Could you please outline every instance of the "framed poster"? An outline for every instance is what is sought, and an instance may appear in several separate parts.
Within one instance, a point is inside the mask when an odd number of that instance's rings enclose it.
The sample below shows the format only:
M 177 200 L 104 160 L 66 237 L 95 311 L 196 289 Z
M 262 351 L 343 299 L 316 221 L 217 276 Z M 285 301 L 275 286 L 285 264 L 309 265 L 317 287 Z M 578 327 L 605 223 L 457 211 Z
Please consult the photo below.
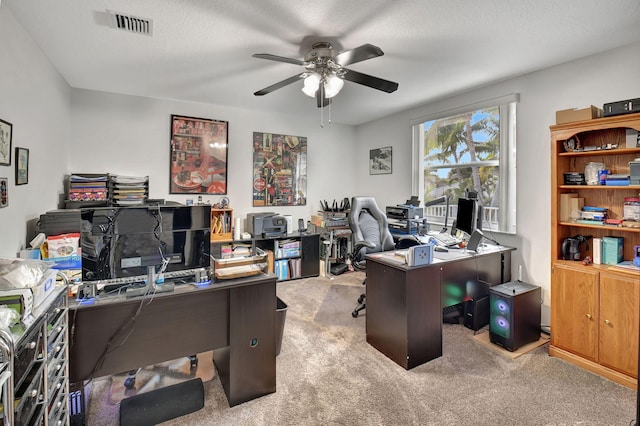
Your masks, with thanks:
M 228 122 L 224 121 L 173 115 L 171 119 L 170 194 L 190 193 L 227 194 L 228 127 Z
M 29 150 L 25 148 L 16 147 L 16 151 L 15 153 L 16 157 L 15 176 L 15 185 L 23 185 L 28 183 L 29 167 Z
M 254 132 L 253 137 L 253 206 L 295 206 L 306 205 L 307 161 L 307 137 L 299 136 Z
M 392 146 L 375 149 L 370 150 L 369 163 L 370 175 L 385 174 L 392 174 L 392 147 Z
M 11 154 L 12 150 L 11 146 L 12 140 L 12 124 L 0 119 L 0 165 L 10 166 L 11 162 Z

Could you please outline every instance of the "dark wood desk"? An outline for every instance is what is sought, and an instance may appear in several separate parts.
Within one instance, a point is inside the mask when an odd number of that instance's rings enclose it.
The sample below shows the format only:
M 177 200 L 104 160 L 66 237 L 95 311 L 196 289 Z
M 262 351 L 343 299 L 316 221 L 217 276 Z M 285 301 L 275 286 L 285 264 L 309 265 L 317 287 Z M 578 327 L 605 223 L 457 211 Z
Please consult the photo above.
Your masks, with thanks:
M 153 296 L 126 298 L 122 296 L 103 298 L 92 304 L 70 303 L 69 316 L 70 343 L 69 354 L 70 383 L 82 382 L 91 378 L 125 372 L 136 368 L 208 351 L 213 349 L 214 361 L 230 406 L 236 405 L 276 391 L 276 276 L 271 274 L 256 277 L 232 280 L 221 284 L 215 283 L 208 287 L 198 288 L 189 285 L 177 286 L 173 293 L 159 293 Z M 140 309 L 135 321 L 131 320 Z
M 390 252 L 367 255 L 366 308 L 366 341 L 405 369 L 410 369 L 436 358 L 442 356 L 442 308 L 462 303 L 468 299 L 488 295 L 490 286 L 510 281 L 511 248 L 488 249 L 482 253 L 473 255 L 469 252 L 451 250 L 448 254 L 436 252 L 433 264 L 416 267 L 408 267 L 401 258 Z

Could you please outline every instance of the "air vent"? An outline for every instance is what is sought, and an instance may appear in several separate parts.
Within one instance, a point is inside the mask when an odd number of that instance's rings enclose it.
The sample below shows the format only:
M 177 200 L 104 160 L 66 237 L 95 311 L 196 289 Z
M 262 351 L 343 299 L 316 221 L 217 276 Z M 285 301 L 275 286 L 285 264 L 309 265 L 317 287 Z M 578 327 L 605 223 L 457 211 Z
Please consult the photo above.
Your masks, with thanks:
M 153 21 L 149 19 L 134 16 L 111 11 L 107 11 L 111 16 L 112 25 L 114 28 L 133 33 L 151 36 L 153 27 Z

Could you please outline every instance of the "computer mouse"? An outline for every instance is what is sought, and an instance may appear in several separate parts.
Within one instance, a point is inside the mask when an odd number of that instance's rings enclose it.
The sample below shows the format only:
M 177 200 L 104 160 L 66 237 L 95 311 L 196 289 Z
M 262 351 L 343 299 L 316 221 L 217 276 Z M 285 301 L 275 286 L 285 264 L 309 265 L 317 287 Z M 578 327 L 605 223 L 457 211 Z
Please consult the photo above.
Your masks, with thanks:
M 448 252 L 449 250 L 448 248 L 441 246 L 435 246 L 434 250 L 438 252 Z

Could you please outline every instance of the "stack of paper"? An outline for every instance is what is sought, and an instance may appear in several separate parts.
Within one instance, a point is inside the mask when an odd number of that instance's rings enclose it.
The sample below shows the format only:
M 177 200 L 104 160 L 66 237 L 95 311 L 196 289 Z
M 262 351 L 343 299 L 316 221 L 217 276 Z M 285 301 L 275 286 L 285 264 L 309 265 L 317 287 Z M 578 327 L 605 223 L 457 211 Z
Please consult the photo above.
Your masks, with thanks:
M 140 177 L 136 177 L 116 175 L 110 175 L 109 177 L 112 190 L 112 203 L 117 206 L 126 206 L 143 204 L 148 197 L 148 176 Z

